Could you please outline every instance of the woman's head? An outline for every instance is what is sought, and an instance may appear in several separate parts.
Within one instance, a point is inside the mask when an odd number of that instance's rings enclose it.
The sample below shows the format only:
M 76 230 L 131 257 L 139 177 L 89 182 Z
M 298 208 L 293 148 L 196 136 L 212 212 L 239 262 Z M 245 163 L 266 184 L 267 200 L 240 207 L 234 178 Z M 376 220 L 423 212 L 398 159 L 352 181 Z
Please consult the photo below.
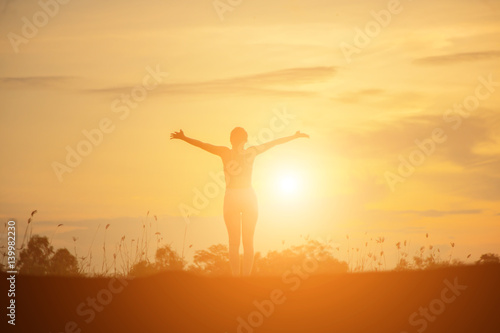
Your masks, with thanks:
M 232 130 L 230 137 L 231 144 L 235 147 L 237 147 L 248 142 L 248 135 L 245 129 L 244 129 L 240 127 L 237 127 Z

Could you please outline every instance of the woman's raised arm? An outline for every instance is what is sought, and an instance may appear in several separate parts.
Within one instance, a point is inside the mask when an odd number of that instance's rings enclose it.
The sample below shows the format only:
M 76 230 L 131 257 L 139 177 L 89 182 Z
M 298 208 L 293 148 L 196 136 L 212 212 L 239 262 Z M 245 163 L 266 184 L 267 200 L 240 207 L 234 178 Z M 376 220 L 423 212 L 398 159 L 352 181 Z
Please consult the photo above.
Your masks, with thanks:
M 271 148 L 281 144 L 283 144 L 298 138 L 307 138 L 311 137 L 307 134 L 299 132 L 298 130 L 294 135 L 278 139 L 259 145 L 252 147 L 256 152 L 258 154 L 262 153 L 270 149 Z
M 220 156 L 229 148 L 221 146 L 216 146 L 208 143 L 202 142 L 198 140 L 187 137 L 181 129 L 179 132 L 175 132 L 171 133 L 170 139 L 178 139 L 186 142 L 192 145 L 202 149 L 210 153 Z

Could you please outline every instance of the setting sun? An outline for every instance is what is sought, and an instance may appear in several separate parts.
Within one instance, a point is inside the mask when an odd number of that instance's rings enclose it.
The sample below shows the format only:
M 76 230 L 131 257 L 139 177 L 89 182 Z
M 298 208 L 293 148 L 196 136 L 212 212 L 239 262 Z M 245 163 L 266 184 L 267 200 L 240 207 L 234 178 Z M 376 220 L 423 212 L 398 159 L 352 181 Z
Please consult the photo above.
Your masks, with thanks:
M 298 176 L 296 174 L 292 173 L 287 173 L 289 174 L 284 174 L 279 177 L 281 178 L 278 178 L 278 189 L 280 193 L 280 194 L 289 195 L 289 196 L 293 195 L 293 196 L 297 195 L 300 191 L 300 180 Z

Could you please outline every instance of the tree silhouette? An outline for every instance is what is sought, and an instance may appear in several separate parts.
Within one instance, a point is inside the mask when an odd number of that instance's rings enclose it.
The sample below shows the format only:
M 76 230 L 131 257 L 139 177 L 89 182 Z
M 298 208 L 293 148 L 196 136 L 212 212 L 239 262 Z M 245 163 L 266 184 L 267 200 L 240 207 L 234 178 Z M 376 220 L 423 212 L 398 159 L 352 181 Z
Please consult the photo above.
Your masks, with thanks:
M 133 265 L 129 273 L 130 276 L 139 277 L 143 277 L 153 275 L 159 272 L 159 271 L 155 266 L 155 265 L 150 263 L 145 260 L 143 260 Z
M 56 275 L 78 275 L 78 265 L 76 257 L 71 254 L 66 248 L 62 248 L 57 250 L 50 260 L 50 266 L 49 273 Z
M 48 238 L 44 236 L 34 235 L 29 240 L 27 248 L 23 249 L 20 253 L 20 257 L 19 264 L 20 268 L 19 272 L 23 274 L 36 275 L 45 275 L 49 273 L 50 265 L 50 256 L 54 253 L 53 248 L 50 244 Z
M 500 257 L 498 254 L 489 253 L 481 255 L 480 259 L 475 263 L 477 264 L 500 264 Z
M 306 244 L 295 246 L 282 251 L 270 251 L 265 257 L 256 252 L 255 259 L 255 263 L 253 275 L 264 276 L 281 275 L 295 266 L 303 264 L 312 258 L 315 262 L 316 266 L 314 274 L 333 273 L 347 272 L 348 266 L 346 262 L 342 262 L 333 257 L 332 252 L 332 246 L 328 243 L 323 243 L 313 240 L 309 240 Z M 228 250 L 227 245 L 212 245 L 208 250 L 201 250 L 196 252 L 194 256 L 194 265 L 190 265 L 190 271 L 197 274 L 218 276 L 225 275 L 231 275 Z
M 182 271 L 185 265 L 185 261 L 172 249 L 170 245 L 165 245 L 157 250 L 155 257 L 155 263 L 151 263 L 146 260 L 140 261 L 134 265 L 131 269 L 129 273 L 131 276 L 140 277 L 152 275 L 164 271 Z
M 195 252 L 194 259 L 194 264 L 190 268 L 191 272 L 207 275 L 221 276 L 222 275 L 231 275 L 231 271 L 229 263 L 229 254 L 228 249 L 226 245 L 219 244 L 217 245 L 213 245 L 207 250 L 200 250 Z
M 348 271 L 348 267 L 347 263 L 334 258 L 332 252 L 332 246 L 328 243 L 324 243 L 314 240 L 310 240 L 305 244 L 289 248 L 282 251 L 270 251 L 265 257 L 257 256 L 255 264 L 255 275 L 267 276 L 272 275 L 281 275 L 295 266 L 301 266 L 308 262 L 313 263 L 315 268 L 313 274 L 338 273 L 344 273 Z
M 185 266 L 185 262 L 169 245 L 165 245 L 165 246 L 158 249 L 155 256 L 156 264 L 158 269 L 162 271 L 178 271 L 183 270 L 184 266 Z
M 78 265 L 76 257 L 71 254 L 66 248 L 58 249 L 54 254 L 54 250 L 46 236 L 34 235 L 29 239 L 28 246 L 20 252 L 19 271 L 21 274 L 34 275 L 46 275 L 50 274 L 57 275 L 74 275 L 78 274 Z

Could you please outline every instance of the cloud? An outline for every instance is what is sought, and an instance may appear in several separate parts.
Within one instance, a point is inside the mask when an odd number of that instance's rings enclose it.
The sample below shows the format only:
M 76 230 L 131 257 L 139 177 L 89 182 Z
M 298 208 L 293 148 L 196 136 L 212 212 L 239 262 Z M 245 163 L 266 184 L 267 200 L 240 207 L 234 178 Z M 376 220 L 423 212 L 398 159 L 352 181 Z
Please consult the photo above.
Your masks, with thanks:
M 37 226 L 36 230 L 38 234 L 44 233 L 48 234 L 52 237 L 59 235 L 77 231 L 82 230 L 87 230 L 88 228 L 84 226 L 78 226 L 64 225 L 60 227 L 57 227 L 57 224 L 52 224 L 54 225 Z M 54 233 L 51 236 L 50 233 Z
M 64 85 L 75 78 L 71 76 L 31 76 L 29 77 L 0 77 L 0 88 L 8 89 L 25 88 L 45 88 Z
M 397 154 L 404 154 L 407 150 L 416 148 L 415 140 L 423 140 L 430 137 L 434 128 L 442 128 L 448 137 L 447 141 L 439 146 L 432 158 L 441 157 L 465 167 L 480 165 L 490 159 L 495 160 L 496 156 L 485 156 L 476 151 L 477 146 L 484 143 L 494 143 L 496 138 L 500 137 L 500 113 L 491 110 L 479 108 L 469 118 L 463 119 L 461 125 L 455 130 L 451 129 L 454 124 L 445 122 L 440 114 L 433 114 L 413 115 L 390 121 L 371 121 L 367 123 L 358 124 L 363 130 L 341 127 L 333 131 L 335 138 L 332 142 L 336 151 L 353 158 L 397 158 Z
M 399 164 L 399 154 L 407 158 L 409 153 L 417 148 L 415 140 L 421 142 L 430 138 L 434 129 L 441 128 L 447 136 L 447 140 L 440 144 L 436 144 L 434 152 L 425 162 L 427 167 L 426 171 L 417 170 L 412 181 L 416 181 L 431 187 L 435 191 L 471 199 L 472 198 L 485 201 L 495 201 L 500 200 L 500 152 L 490 147 L 495 147 L 500 141 L 500 112 L 481 108 L 475 111 L 469 118 L 463 119 L 460 127 L 453 131 L 450 123 L 444 122 L 440 114 L 414 115 L 403 118 L 385 122 L 378 122 L 360 123 L 358 128 L 351 128 L 341 127 L 331 129 L 330 148 L 341 156 L 354 162 L 358 165 L 378 165 L 384 170 L 395 172 Z M 463 170 L 460 172 L 449 172 L 451 165 L 454 170 Z M 383 178 L 383 171 L 378 175 Z
M 5 13 L 8 9 L 8 8 L 12 2 L 16 1 L 14 0 L 0 0 L 0 15 Z
M 424 234 L 427 229 L 425 227 L 421 226 L 411 226 L 399 228 L 395 227 L 387 228 L 381 228 L 378 224 L 376 228 L 370 228 L 365 231 L 369 234 L 402 234 L 406 235 L 411 234 L 420 234 L 420 235 Z
M 400 110 L 404 108 L 408 108 L 413 109 L 420 108 L 425 99 L 423 94 L 412 91 L 401 91 L 393 92 L 382 89 L 373 88 L 371 89 L 366 89 L 355 91 L 340 92 L 336 96 L 331 98 L 332 101 L 348 104 L 363 104 L 363 106 L 369 106 L 384 110 L 395 109 Z
M 154 90 L 162 93 L 179 94 L 191 94 L 195 93 L 206 94 L 214 93 L 235 94 L 261 94 L 303 96 L 313 95 L 315 92 L 302 89 L 289 89 L 292 88 L 314 83 L 324 82 L 330 79 L 335 75 L 336 71 L 335 67 L 318 67 L 292 68 L 229 78 L 198 82 L 163 84 Z M 86 90 L 90 92 L 98 92 L 119 94 L 130 91 L 134 86 L 120 86 L 110 88 L 94 89 Z
M 422 210 L 424 211 L 410 210 L 396 211 L 396 213 L 403 214 L 407 214 L 420 216 L 425 217 L 440 217 L 450 215 L 472 215 L 481 214 L 483 211 L 479 209 L 474 209 L 472 210 L 449 210 L 445 211 L 441 210 Z
M 446 174 L 444 173 L 424 176 L 420 178 L 422 181 L 432 183 L 435 189 L 437 189 L 441 192 L 464 197 L 468 199 L 474 199 L 484 201 L 495 202 L 500 201 L 500 178 L 498 175 L 498 171 L 500 167 L 500 163 L 497 163 L 495 173 L 488 174 L 482 170 L 473 170 L 466 173 L 458 174 Z
M 500 51 L 485 51 L 483 52 L 475 52 L 457 53 L 453 53 L 445 55 L 437 56 L 425 57 L 419 58 L 414 60 L 414 63 L 420 65 L 443 65 L 459 63 L 467 62 L 471 62 L 485 60 L 494 59 L 500 57 Z
M 373 98 L 378 98 L 382 97 L 385 91 L 386 90 L 378 89 L 363 89 L 365 90 L 361 90 L 352 92 L 347 92 L 339 94 L 337 97 L 331 99 L 333 100 L 341 102 L 350 104 L 351 103 L 357 103 L 364 99 Z
M 246 85 L 291 85 L 315 83 L 327 81 L 329 79 L 334 75 L 336 71 L 333 67 L 323 67 L 314 67 L 296 68 L 286 69 L 251 75 L 247 76 L 243 76 L 225 80 L 221 80 L 220 82 L 241 84 Z

